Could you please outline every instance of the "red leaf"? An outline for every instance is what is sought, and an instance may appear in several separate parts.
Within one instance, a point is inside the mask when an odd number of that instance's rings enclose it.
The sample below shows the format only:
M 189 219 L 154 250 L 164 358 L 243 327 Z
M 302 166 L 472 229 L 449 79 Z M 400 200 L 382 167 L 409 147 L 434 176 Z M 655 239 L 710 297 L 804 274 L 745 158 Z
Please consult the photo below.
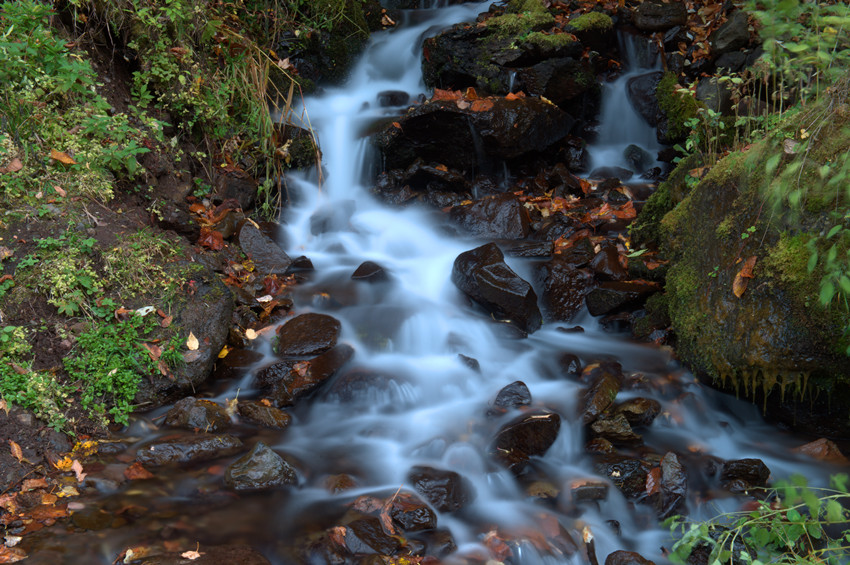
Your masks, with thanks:
M 153 478 L 155 476 L 143 467 L 140 462 L 136 461 L 124 470 L 123 474 L 126 479 L 131 480 L 140 480 Z
M 647 476 L 646 483 L 646 490 L 647 496 L 651 496 L 655 494 L 660 491 L 661 473 L 661 467 L 653 467 Z
M 753 269 L 755 265 L 757 260 L 757 256 L 750 256 L 745 262 L 740 272 L 741 276 L 747 278 L 753 278 Z
M 472 102 L 471 109 L 474 112 L 484 112 L 488 111 L 492 109 L 494 105 L 493 101 L 489 100 L 476 100 Z

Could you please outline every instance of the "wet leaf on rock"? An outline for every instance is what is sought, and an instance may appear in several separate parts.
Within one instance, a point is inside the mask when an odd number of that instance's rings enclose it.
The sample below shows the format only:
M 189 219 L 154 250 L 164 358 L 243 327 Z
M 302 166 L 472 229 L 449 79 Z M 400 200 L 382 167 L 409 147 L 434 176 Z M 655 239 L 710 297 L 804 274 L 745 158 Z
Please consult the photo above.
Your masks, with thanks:
M 224 248 L 223 235 L 218 231 L 203 227 L 201 230 L 198 240 L 198 244 L 214 251 L 218 251 Z
M 189 350 L 194 351 L 199 348 L 199 341 L 191 331 L 186 342 L 186 346 Z
M 27 555 L 25 551 L 19 548 L 0 546 L 0 563 L 14 563 L 26 559 Z
M 21 447 L 15 442 L 11 440 L 9 440 L 11 454 L 20 462 L 24 461 L 23 460 L 23 455 Z

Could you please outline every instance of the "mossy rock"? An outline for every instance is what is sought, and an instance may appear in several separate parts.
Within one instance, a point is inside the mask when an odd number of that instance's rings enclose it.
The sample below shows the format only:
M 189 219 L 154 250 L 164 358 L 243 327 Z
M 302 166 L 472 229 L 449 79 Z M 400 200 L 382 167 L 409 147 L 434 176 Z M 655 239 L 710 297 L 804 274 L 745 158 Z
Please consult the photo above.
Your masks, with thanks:
M 613 29 L 613 20 L 606 14 L 599 12 L 589 12 L 570 20 L 568 24 L 578 32 L 591 31 L 603 31 Z
M 661 142 L 674 143 L 685 138 L 690 130 L 687 121 L 698 116 L 699 103 L 694 97 L 677 91 L 677 76 L 672 72 L 666 72 L 656 88 L 656 95 L 659 107 L 666 119 L 663 123 L 659 124 L 658 135 Z
M 810 212 L 801 204 L 795 214 L 768 214 L 771 204 L 764 200 L 763 191 L 784 174 L 791 161 L 781 144 L 769 138 L 745 152 L 734 153 L 723 159 L 657 224 L 653 222 L 660 210 L 674 202 L 669 182 L 638 222 L 637 233 L 642 237 L 660 239 L 666 256 L 672 261 L 666 284 L 671 321 L 677 337 L 679 356 L 698 374 L 745 397 L 759 400 L 770 414 L 792 414 L 797 424 L 804 421 L 805 411 L 800 408 L 828 394 L 846 394 L 850 380 L 850 359 L 846 356 L 847 340 L 844 331 L 850 321 L 847 311 L 840 308 L 824 309 L 819 305 L 817 291 L 822 271 L 808 272 L 809 243 L 823 223 L 823 215 Z M 832 434 L 850 433 L 847 407 L 833 398 L 832 406 L 819 407 Z M 740 297 L 733 291 L 744 260 L 754 256 L 756 261 L 752 277 Z M 829 147 L 838 147 L 824 136 L 810 154 L 829 159 Z M 777 170 L 768 174 L 765 167 L 779 159 Z M 834 124 L 821 131 L 844 132 Z M 819 194 L 820 187 L 809 186 L 810 194 Z

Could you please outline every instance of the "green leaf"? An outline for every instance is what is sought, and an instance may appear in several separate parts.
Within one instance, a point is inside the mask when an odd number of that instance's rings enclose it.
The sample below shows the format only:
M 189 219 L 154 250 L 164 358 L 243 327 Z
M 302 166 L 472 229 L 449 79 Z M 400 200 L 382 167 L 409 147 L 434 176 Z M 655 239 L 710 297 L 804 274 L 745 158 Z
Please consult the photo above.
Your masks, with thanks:
M 827 519 L 828 523 L 838 523 L 844 521 L 844 514 L 842 505 L 838 501 L 834 499 L 829 499 L 826 504 L 826 509 Z
M 835 489 L 840 491 L 844 493 L 848 493 L 847 483 L 850 478 L 846 473 L 840 473 L 835 475 L 831 476 L 831 484 Z
M 797 522 L 801 521 L 802 516 L 800 514 L 797 510 L 792 508 L 788 510 L 786 514 L 787 518 L 790 522 Z
M 842 290 L 845 294 L 850 295 L 850 279 L 845 275 L 841 275 L 839 278 L 839 284 Z
M 821 539 L 823 532 L 819 524 L 810 522 L 806 524 L 806 530 L 809 536 L 815 539 Z
M 808 273 L 812 273 L 815 269 L 817 265 L 818 257 L 818 253 L 815 249 L 810 256 L 808 261 L 807 266 Z
M 765 168 L 767 174 L 771 175 L 775 172 L 777 168 L 781 158 L 781 154 L 776 154 L 771 157 L 766 161 Z
M 837 225 L 830 229 L 830 230 L 827 235 L 827 239 L 831 238 L 844 228 L 843 227 L 842 225 Z
M 825 306 L 831 303 L 836 291 L 834 284 L 830 281 L 822 281 L 819 298 L 821 305 Z

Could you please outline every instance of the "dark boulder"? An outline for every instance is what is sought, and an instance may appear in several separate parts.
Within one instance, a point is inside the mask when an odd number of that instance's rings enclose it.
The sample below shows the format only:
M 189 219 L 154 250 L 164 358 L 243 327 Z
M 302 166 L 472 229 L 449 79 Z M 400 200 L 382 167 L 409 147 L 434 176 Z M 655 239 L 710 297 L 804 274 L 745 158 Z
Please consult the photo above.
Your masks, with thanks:
M 531 394 L 526 384 L 521 381 L 515 381 L 501 389 L 494 400 L 493 405 L 488 411 L 488 415 L 499 415 L 504 414 L 511 410 L 530 405 L 531 403 Z
M 437 469 L 425 466 L 414 466 L 408 474 L 408 479 L 416 491 L 420 494 L 436 509 L 441 512 L 453 512 L 462 508 L 475 499 L 475 493 L 471 484 L 460 475 L 453 471 Z
M 375 142 L 383 156 L 386 169 L 404 169 L 420 158 L 425 162 L 438 163 L 452 169 L 471 171 L 481 168 L 479 157 L 482 150 L 486 157 L 497 160 L 512 159 L 543 151 L 565 137 L 575 121 L 556 106 L 536 98 L 495 98 L 476 101 L 472 103 L 461 100 L 433 101 L 416 107 L 400 118 L 396 123 L 375 136 Z
M 611 281 L 602 283 L 587 294 L 586 299 L 586 304 L 591 315 L 596 316 L 605 315 L 640 306 L 648 297 L 658 291 L 659 287 L 657 284 L 643 281 Z
M 528 212 L 517 196 L 511 193 L 507 193 L 483 198 L 470 204 L 455 206 L 451 209 L 449 216 L 452 221 L 471 234 L 483 238 L 515 239 L 525 239 L 530 234 L 529 217 Z
M 770 476 L 770 470 L 760 459 L 750 458 L 749 459 L 731 460 L 724 463 L 722 467 L 720 477 L 721 481 L 726 487 L 737 492 L 742 492 L 755 487 L 765 487 Z
M 544 455 L 557 438 L 560 428 L 561 420 L 558 414 L 546 411 L 537 411 L 522 415 L 502 427 L 497 434 L 490 450 L 491 456 L 503 465 L 515 472 L 519 472 L 527 464 L 531 457 Z
M 238 459 L 229 466 L 225 473 L 225 482 L 229 488 L 239 491 L 250 491 L 263 490 L 279 486 L 297 484 L 297 475 L 295 470 L 279 455 L 262 442 L 257 442 L 249 453 Z
M 373 283 L 385 282 L 389 280 L 389 277 L 386 270 L 380 265 L 371 261 L 365 261 L 355 270 L 351 276 L 352 280 Z
M 307 313 L 294 317 L 278 328 L 278 354 L 286 356 L 305 356 L 318 354 L 328 350 L 336 345 L 341 327 L 340 322 L 331 316 L 315 313 Z
M 653 163 L 654 159 L 646 150 L 634 144 L 630 144 L 624 151 L 623 156 L 626 161 L 633 170 L 638 173 L 643 173 L 648 170 Z
M 652 128 L 657 126 L 662 116 L 656 93 L 657 87 L 664 75 L 663 71 L 655 71 L 630 78 L 627 83 L 627 91 L 630 103 L 634 108 Z
M 595 466 L 596 472 L 606 477 L 628 498 L 634 499 L 643 498 L 646 494 L 646 484 L 649 471 L 647 464 L 640 460 L 612 454 L 602 456 Z
M 660 498 L 657 506 L 659 518 L 665 519 L 683 512 L 686 506 L 687 498 L 687 476 L 684 468 L 674 453 L 669 452 L 662 458 L 661 465 Z
M 350 360 L 354 353 L 353 348 L 345 344 L 341 344 L 308 361 L 285 361 L 277 363 L 257 373 L 258 384 L 269 391 L 269 395 L 279 406 L 290 406 L 294 404 L 300 399 L 310 394 L 324 384 L 344 365 Z
M 230 435 L 197 434 L 193 435 L 166 436 L 153 441 L 140 448 L 136 455 L 137 460 L 144 466 L 158 466 L 181 463 L 195 463 L 235 454 L 242 448 L 242 442 L 237 438 Z
M 588 387 L 583 394 L 578 408 L 580 417 L 585 425 L 590 424 L 612 405 L 623 383 L 623 374 L 600 368 L 594 372 Z
M 368 555 L 375 554 L 385 556 L 392 555 L 398 551 L 401 546 L 401 542 L 398 537 L 385 532 L 381 522 L 377 517 L 369 516 L 364 516 L 353 521 L 344 527 L 343 537 L 345 548 L 353 555 L 363 554 Z
M 582 107 L 583 105 L 594 106 L 598 103 L 600 89 L 595 77 L 586 64 L 569 57 L 544 60 L 532 66 L 517 70 L 517 82 L 515 89 L 537 96 L 542 96 L 574 115 L 581 116 L 586 113 Z M 587 96 L 589 100 L 580 100 L 583 95 Z
M 631 399 L 617 405 L 613 410 L 613 413 L 622 414 L 632 426 L 649 426 L 661 411 L 661 405 L 657 400 L 640 397 Z
M 614 551 L 606 557 L 605 565 L 655 565 L 655 563 L 634 552 L 622 550 Z
M 591 429 L 596 436 L 609 440 L 614 445 L 637 445 L 643 442 L 641 436 L 635 433 L 626 419 L 622 414 L 615 414 L 613 415 L 603 414 L 594 421 L 591 425 Z
M 716 57 L 728 53 L 742 49 L 748 46 L 750 39 L 747 14 L 742 10 L 736 10 L 729 18 L 726 23 L 720 26 L 709 38 L 712 54 Z
M 435 512 L 415 494 L 407 492 L 402 492 L 393 497 L 390 506 L 389 513 L 394 523 L 405 532 L 413 532 L 427 530 L 433 530 L 437 524 L 437 517 Z
M 258 273 L 265 275 L 281 275 L 285 274 L 292 261 L 282 248 L 271 238 L 264 234 L 252 223 L 246 221 L 238 231 L 238 241 L 242 250 L 252 261 Z
M 616 246 L 610 242 L 601 242 L 599 252 L 595 255 L 589 266 L 600 280 L 618 281 L 627 278 L 629 272 L 621 265 L 619 252 Z
M 637 28 L 643 31 L 655 32 L 656 31 L 664 31 L 676 26 L 684 26 L 687 22 L 687 8 L 684 3 L 678 2 L 663 3 L 657 0 L 649 0 L 641 3 L 635 12 L 634 17 L 634 23 Z
M 521 278 L 508 267 L 501 251 L 496 245 L 491 243 L 460 254 L 454 262 L 451 278 L 453 283 L 463 292 L 486 310 L 498 318 L 509 320 L 522 330 L 532 332 L 540 328 L 543 319 L 537 304 L 537 297 L 530 284 Z
M 177 402 L 166 414 L 164 423 L 168 426 L 208 432 L 216 432 L 224 430 L 231 426 L 231 419 L 224 407 L 212 401 L 203 399 L 197 399 L 193 397 L 187 397 Z
M 583 309 L 586 296 L 595 285 L 592 274 L 586 269 L 578 268 L 569 262 L 572 258 L 581 262 L 586 258 L 578 248 L 573 257 L 558 255 L 540 267 L 539 276 L 542 283 L 542 304 L 548 320 L 568 322 Z
M 285 429 L 291 422 L 291 418 L 290 414 L 272 406 L 256 401 L 241 401 L 237 404 L 240 417 L 245 421 L 257 425 L 274 429 Z

